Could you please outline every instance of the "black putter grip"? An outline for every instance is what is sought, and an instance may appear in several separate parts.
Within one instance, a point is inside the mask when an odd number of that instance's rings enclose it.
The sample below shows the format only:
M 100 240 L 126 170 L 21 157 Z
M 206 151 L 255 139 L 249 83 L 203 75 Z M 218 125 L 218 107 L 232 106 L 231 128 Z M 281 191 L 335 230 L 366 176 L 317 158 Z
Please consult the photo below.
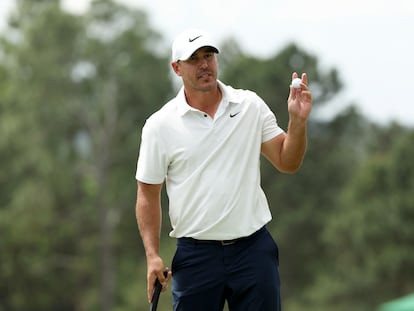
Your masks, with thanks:
M 155 284 L 155 287 L 154 287 L 152 299 L 150 307 L 150 311 L 156 311 L 159 299 L 162 289 L 162 285 L 158 279 L 157 277 Z M 164 271 L 164 277 L 167 277 L 168 273 L 168 271 Z

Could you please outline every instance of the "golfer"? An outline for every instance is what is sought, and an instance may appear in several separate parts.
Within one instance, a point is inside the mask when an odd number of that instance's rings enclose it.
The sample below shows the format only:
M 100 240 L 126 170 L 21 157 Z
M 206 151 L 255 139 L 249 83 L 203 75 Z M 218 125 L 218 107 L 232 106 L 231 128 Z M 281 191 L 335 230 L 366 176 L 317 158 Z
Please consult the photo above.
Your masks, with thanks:
M 290 120 L 286 132 L 279 127 L 274 114 L 260 97 L 251 91 L 232 88 L 217 79 L 219 47 L 204 30 L 190 29 L 179 35 L 173 42 L 171 66 L 175 74 L 181 78 L 183 86 L 177 95 L 146 120 L 143 129 L 136 174 L 138 183 L 136 216 L 146 255 L 147 267 L 148 297 L 150 301 L 156 277 L 160 280 L 165 289 L 171 276 L 174 311 L 222 311 L 226 300 L 230 311 L 273 311 L 281 309 L 277 245 L 267 230 L 266 225 L 272 218 L 266 198 L 260 184 L 260 154 L 264 155 L 279 172 L 294 173 L 300 168 L 305 153 L 307 120 L 311 110 L 312 98 L 307 85 L 306 73 L 301 74 L 302 82 L 297 90 L 291 86 L 287 106 Z M 165 181 L 169 202 L 169 215 L 172 228 L 170 236 L 177 239 L 177 247 L 168 276 L 164 277 L 165 264 L 160 255 L 160 233 L 161 215 L 160 192 Z M 297 78 L 297 73 L 292 73 L 292 79 Z

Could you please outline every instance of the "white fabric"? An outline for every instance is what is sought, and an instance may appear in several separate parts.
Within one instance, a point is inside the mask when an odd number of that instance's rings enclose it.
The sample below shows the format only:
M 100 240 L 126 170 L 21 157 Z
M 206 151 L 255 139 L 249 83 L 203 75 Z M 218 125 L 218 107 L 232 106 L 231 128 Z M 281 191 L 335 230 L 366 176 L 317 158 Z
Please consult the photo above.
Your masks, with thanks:
M 264 102 L 253 92 L 235 89 L 218 82 L 224 96 L 214 119 L 186 104 L 183 88 L 177 96 L 149 118 L 144 125 L 136 175 L 137 180 L 151 184 L 160 184 L 166 179 L 166 187 L 169 200 L 169 211 L 172 228 L 171 237 L 192 237 L 198 239 L 221 240 L 237 238 L 250 235 L 271 220 L 271 216 L 265 195 L 260 186 L 260 153 L 261 143 L 269 140 L 284 132 L 277 124 L 275 116 Z
M 186 60 L 197 50 L 202 47 L 212 47 L 216 53 L 219 53 L 218 45 L 217 44 L 213 37 L 203 30 L 194 28 L 195 29 L 189 29 L 183 32 L 176 37 L 172 45 L 172 61 Z

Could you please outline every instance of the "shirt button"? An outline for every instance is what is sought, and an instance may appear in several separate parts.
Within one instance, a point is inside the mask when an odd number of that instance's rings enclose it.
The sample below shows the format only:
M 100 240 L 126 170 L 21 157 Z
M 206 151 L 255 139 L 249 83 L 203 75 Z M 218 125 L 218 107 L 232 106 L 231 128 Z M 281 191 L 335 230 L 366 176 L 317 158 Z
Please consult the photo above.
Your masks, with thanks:
M 204 117 L 207 117 L 207 114 L 204 114 Z

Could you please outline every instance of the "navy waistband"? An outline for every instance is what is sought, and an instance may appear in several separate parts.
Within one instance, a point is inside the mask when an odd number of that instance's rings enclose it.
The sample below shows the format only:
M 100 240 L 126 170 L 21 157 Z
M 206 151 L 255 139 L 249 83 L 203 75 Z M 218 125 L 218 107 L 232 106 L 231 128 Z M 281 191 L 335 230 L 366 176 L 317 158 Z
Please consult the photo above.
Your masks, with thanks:
M 180 243 L 199 244 L 212 244 L 224 246 L 232 245 L 240 242 L 249 240 L 255 237 L 261 233 L 267 230 L 265 225 L 263 227 L 258 230 L 252 234 L 248 236 L 238 238 L 229 240 L 201 240 L 193 238 L 186 237 L 180 238 L 177 239 L 179 244 Z

